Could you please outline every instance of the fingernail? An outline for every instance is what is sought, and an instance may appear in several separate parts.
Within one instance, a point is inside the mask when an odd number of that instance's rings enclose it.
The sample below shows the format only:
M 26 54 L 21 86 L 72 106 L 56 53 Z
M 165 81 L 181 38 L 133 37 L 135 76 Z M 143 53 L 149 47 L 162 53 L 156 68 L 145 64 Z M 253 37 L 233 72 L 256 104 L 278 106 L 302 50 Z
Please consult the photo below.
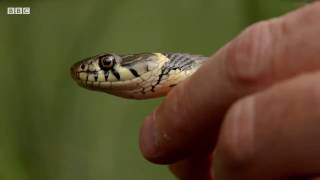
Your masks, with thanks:
M 140 132 L 140 146 L 143 154 L 147 159 L 151 160 L 157 157 L 159 152 L 158 151 L 157 138 L 158 130 L 159 129 L 155 128 L 155 112 L 153 112 L 145 119 L 144 124 Z

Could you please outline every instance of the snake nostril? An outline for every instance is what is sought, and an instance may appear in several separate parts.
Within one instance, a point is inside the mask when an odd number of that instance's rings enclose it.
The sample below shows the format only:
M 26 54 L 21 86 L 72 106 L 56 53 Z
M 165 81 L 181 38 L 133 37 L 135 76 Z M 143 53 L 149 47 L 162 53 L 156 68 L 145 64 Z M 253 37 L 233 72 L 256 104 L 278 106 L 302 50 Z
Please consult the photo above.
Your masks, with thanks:
M 85 68 L 85 64 L 81 64 L 80 67 L 83 71 Z

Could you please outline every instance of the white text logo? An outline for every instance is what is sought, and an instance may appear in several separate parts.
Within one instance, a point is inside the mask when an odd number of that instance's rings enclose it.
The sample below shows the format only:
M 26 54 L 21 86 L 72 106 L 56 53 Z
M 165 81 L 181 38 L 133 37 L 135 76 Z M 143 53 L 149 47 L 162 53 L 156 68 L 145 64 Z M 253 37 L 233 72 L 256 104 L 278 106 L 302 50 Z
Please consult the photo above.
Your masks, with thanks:
M 15 15 L 13 14 L 20 15 L 27 15 L 31 13 L 31 8 L 29 7 L 8 7 L 7 10 L 7 14 L 10 15 Z

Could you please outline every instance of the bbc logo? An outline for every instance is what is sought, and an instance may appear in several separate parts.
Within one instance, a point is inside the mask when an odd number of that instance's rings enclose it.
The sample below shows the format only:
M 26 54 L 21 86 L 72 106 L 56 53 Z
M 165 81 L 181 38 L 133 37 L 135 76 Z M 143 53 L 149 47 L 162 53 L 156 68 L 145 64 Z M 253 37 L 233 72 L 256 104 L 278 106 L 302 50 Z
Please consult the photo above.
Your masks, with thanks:
M 7 10 L 7 14 L 10 15 L 27 15 L 31 13 L 31 8 L 29 7 L 8 7 Z

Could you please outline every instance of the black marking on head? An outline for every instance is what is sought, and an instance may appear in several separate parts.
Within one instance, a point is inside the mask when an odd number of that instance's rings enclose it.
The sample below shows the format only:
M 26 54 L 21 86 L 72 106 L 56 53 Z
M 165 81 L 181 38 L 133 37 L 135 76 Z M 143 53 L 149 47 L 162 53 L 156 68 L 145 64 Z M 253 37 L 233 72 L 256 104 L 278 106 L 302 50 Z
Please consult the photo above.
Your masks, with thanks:
M 161 68 L 161 72 L 157 81 L 156 85 L 160 84 L 161 81 L 164 75 L 168 75 L 171 70 L 181 69 L 178 67 L 174 67 L 170 66 L 168 62 Z
M 104 74 L 105 80 L 107 81 L 109 75 L 109 71 L 106 71 Z
M 160 84 L 162 77 L 165 73 L 164 74 L 164 70 L 162 67 L 161 72 L 157 81 L 156 85 Z M 152 87 L 151 91 L 154 92 L 154 87 L 156 86 L 152 86 Z
M 170 59 L 170 61 L 165 63 L 162 67 L 161 70 L 161 72 L 158 78 L 156 85 L 158 85 L 161 81 L 164 75 L 168 75 L 170 71 L 179 69 L 179 70 L 183 71 L 191 69 L 194 62 L 195 61 L 199 59 L 205 59 L 205 57 L 200 56 L 196 55 L 192 55 L 180 53 L 163 53 L 164 55 Z
M 155 92 L 155 89 L 154 91 L 155 87 L 156 86 L 152 86 L 151 91 L 151 92 Z
M 120 80 L 120 75 L 116 70 L 112 69 L 111 70 L 113 74 L 116 78 L 118 80 Z
M 145 68 L 146 72 L 149 72 L 150 70 L 148 65 L 146 65 Z
M 136 77 L 140 77 L 140 76 L 137 72 L 137 71 L 131 68 L 129 69 L 132 74 Z

